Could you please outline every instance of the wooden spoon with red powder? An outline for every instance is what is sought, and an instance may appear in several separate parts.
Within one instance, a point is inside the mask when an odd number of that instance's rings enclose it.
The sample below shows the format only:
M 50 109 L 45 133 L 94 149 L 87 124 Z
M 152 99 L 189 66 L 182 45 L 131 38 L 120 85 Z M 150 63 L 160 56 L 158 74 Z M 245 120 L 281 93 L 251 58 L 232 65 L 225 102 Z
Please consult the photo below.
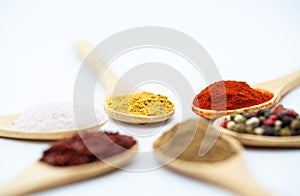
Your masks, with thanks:
M 220 81 L 212 84 L 200 92 L 195 98 L 192 105 L 192 110 L 198 115 L 210 119 L 215 119 L 222 116 L 241 110 L 247 111 L 260 109 L 267 108 L 271 107 L 277 103 L 281 100 L 283 96 L 296 87 L 300 85 L 300 69 L 294 73 L 284 77 L 267 82 L 255 85 L 251 88 L 246 82 L 228 81 Z
M 96 132 L 88 132 L 86 133 L 76 134 L 70 137 L 54 142 L 50 148 L 44 152 L 43 157 L 24 171 L 23 173 L 2 187 L 0 187 L 0 195 L 26 195 L 71 183 L 84 180 L 105 174 L 114 170 L 124 165 L 129 162 L 137 151 L 138 145 L 134 138 L 116 133 Z

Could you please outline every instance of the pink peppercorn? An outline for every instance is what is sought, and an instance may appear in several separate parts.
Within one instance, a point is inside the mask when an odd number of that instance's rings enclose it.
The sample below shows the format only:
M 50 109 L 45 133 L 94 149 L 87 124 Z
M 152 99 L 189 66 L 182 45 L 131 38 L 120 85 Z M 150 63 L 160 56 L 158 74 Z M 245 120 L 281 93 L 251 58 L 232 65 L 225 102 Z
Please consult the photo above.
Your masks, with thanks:
M 287 110 L 286 113 L 286 115 L 292 117 L 294 117 L 298 114 L 293 110 Z
M 282 111 L 283 111 L 283 107 L 279 106 L 277 106 L 273 109 L 273 113 L 276 114 Z
M 267 118 L 273 121 L 275 121 L 279 118 L 275 115 L 272 115 Z
M 270 119 L 265 120 L 263 123 L 265 126 L 269 126 L 270 127 L 274 125 L 274 121 Z
M 229 121 L 225 118 L 221 125 L 223 128 L 226 128 L 228 122 Z

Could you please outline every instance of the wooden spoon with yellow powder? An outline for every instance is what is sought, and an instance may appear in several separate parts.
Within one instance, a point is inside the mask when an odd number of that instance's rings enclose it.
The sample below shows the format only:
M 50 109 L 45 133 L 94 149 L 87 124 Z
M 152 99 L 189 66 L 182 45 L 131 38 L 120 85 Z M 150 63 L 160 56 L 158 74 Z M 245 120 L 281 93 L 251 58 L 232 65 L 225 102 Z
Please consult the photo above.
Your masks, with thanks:
M 135 93 L 131 94 L 121 94 L 117 96 L 112 96 L 112 95 L 117 84 L 119 88 L 124 89 L 124 92 L 133 92 L 129 89 L 134 89 L 127 84 L 122 81 L 106 66 L 102 74 L 101 81 L 104 85 L 106 89 L 107 93 L 106 100 L 104 108 L 109 117 L 123 122 L 138 124 L 142 124 L 160 122 L 164 121 L 172 117 L 174 113 L 174 105 L 166 96 L 149 92 L 145 92 L 135 89 Z M 90 67 L 97 73 L 104 68 L 105 64 L 101 58 L 95 52 L 91 52 L 93 48 L 89 43 L 80 41 L 76 43 L 75 47 L 81 58 L 85 58 L 85 60 Z

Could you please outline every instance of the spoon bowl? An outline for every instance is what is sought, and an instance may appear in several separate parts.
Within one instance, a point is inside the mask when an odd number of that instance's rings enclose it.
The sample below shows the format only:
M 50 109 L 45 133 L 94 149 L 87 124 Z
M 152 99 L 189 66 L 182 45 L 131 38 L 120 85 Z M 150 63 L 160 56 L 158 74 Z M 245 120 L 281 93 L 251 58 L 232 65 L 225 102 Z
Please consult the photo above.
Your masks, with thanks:
M 97 130 L 108 121 L 108 118 L 105 116 L 102 121 L 97 124 L 88 126 L 89 127 L 81 127 L 80 129 L 76 130 L 51 131 L 32 131 L 28 132 L 24 131 L 14 130 L 11 127 L 21 114 L 12 114 L 10 115 L 0 116 L 0 137 L 17 139 L 32 140 L 57 140 L 73 134 L 78 132 L 79 131 L 95 131 Z
M 222 133 L 232 137 L 236 139 L 246 146 L 259 147 L 264 147 L 285 148 L 299 148 L 300 146 L 300 136 L 280 136 L 282 137 L 271 136 L 255 135 L 244 133 L 240 133 L 224 128 L 220 126 L 223 121 L 225 117 L 220 117 L 214 121 L 213 125 L 217 130 L 221 130 Z
M 113 119 L 123 122 L 135 124 L 142 124 L 155 123 L 165 121 L 172 117 L 174 114 L 174 110 L 166 114 L 158 116 L 148 116 L 138 115 L 128 114 L 120 112 L 115 111 L 106 106 L 105 104 L 104 109 L 105 111 L 108 116 Z
M 175 137 L 170 137 L 172 132 L 179 133 L 176 131 L 190 132 L 190 125 L 199 123 L 198 126 L 207 129 L 209 125 L 208 122 L 193 120 L 195 121 L 190 120 L 180 124 L 182 130 L 177 130 L 176 126 L 175 126 L 158 138 L 154 144 L 155 154 L 158 160 L 164 164 L 169 168 L 184 175 L 190 176 L 194 178 L 206 181 L 228 189 L 240 195 L 250 196 L 255 195 L 265 196 L 270 194 L 256 183 L 249 174 L 245 166 L 242 158 L 243 148 L 239 142 L 228 136 L 221 134 L 218 139 L 229 144 L 226 149 L 235 152 L 225 159 L 221 160 L 207 161 L 192 161 L 177 157 L 171 157 L 166 151 L 162 150 L 166 144 L 173 142 Z M 195 154 L 189 154 L 189 157 L 194 157 L 199 156 L 199 150 L 191 151 Z M 195 140 L 191 142 L 200 142 L 201 144 L 205 143 L 205 136 L 202 142 Z M 220 154 L 215 154 L 216 160 Z M 206 134 L 210 133 L 208 130 Z M 210 130 L 216 132 L 216 130 Z M 220 145 L 219 148 L 223 148 Z
M 138 144 L 135 144 L 131 149 L 107 159 L 103 162 L 99 161 L 81 165 L 77 166 L 60 167 L 52 166 L 46 163 L 39 161 L 30 166 L 22 173 L 17 177 L 5 185 L 0 188 L 0 195 L 27 195 L 60 186 L 100 176 L 113 171 L 122 166 L 126 164 L 132 159 L 136 152 L 138 148 Z
M 101 81 L 104 85 L 106 89 L 107 93 L 107 97 L 113 95 L 115 96 L 114 90 L 116 86 L 124 92 L 132 92 L 133 88 L 135 93 L 142 92 L 142 90 L 134 88 L 129 85 L 121 80 L 107 67 L 101 72 L 105 65 L 105 64 L 99 55 L 95 54 L 95 52 L 91 52 L 93 48 L 89 43 L 81 41 L 76 43 L 75 47 L 80 57 L 86 60 L 88 66 L 90 66 L 92 70 L 96 73 L 102 74 Z M 105 111 L 110 118 L 120 121 L 128 123 L 138 124 L 142 124 L 155 123 L 165 121 L 172 117 L 175 111 L 174 110 L 166 114 L 157 116 L 152 116 L 136 115 L 125 113 L 119 112 L 111 109 L 107 107 L 105 102 L 104 109 Z M 121 92 L 120 95 L 125 95 L 123 94 Z
M 269 101 L 256 105 L 250 106 L 252 107 L 241 108 L 233 110 L 220 111 L 204 109 L 198 107 L 192 104 L 192 109 L 197 115 L 210 119 L 215 119 L 219 117 L 223 116 L 239 111 L 244 110 L 242 111 L 256 110 L 265 108 L 269 108 L 273 106 L 279 102 L 288 92 L 300 85 L 300 70 L 287 76 L 267 82 L 258 84 L 251 86 L 255 89 L 262 92 L 273 94 L 273 96 Z

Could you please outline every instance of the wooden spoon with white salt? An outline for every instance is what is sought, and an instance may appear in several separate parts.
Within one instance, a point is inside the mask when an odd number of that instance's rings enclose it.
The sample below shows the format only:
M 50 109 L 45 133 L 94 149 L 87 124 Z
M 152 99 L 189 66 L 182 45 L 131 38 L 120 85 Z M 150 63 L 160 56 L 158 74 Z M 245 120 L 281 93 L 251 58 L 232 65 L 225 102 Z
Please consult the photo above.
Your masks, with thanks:
M 73 134 L 78 132 L 79 131 L 95 131 L 97 130 L 108 121 L 108 118 L 103 119 L 102 121 L 97 124 L 91 125 L 90 126 L 78 129 L 69 130 L 57 131 L 30 131 L 30 132 L 11 129 L 14 123 L 18 118 L 21 114 L 12 114 L 10 115 L 0 116 L 0 137 L 7 138 L 17 139 L 30 140 L 57 140 Z
M 78 129 L 54 130 L 39 130 L 29 131 L 21 130 L 17 130 L 13 128 L 14 123 L 16 122 L 21 115 L 22 114 L 12 114 L 8 115 L 0 116 L 0 137 L 17 139 L 32 140 L 57 140 L 73 134 L 78 132 L 79 131 L 95 131 L 97 130 L 108 121 L 108 117 L 104 114 L 101 114 L 101 118 L 96 122 L 96 120 L 90 124 L 84 124 L 84 126 L 80 126 Z M 35 122 L 34 119 L 26 119 L 31 122 L 25 122 L 28 124 L 28 123 L 32 123 L 32 127 L 33 125 L 34 127 L 35 123 L 44 123 L 42 122 Z M 45 107 L 51 107 L 50 105 L 46 104 L 42 105 L 37 105 L 33 107 L 43 107 L 45 110 Z M 58 109 L 58 107 L 63 106 L 65 105 L 55 104 L 55 108 Z M 38 114 L 34 114 L 34 112 L 31 108 L 31 111 L 30 111 L 32 115 L 40 115 Z M 64 115 L 60 113 L 58 114 L 57 114 L 51 113 L 53 115 Z M 87 123 L 91 121 L 91 119 L 87 119 Z M 47 116 L 49 117 L 52 115 L 48 114 Z M 56 122 L 52 121 L 50 122 L 54 123 Z M 48 111 L 44 111 L 42 112 L 46 112 Z M 46 120 L 48 119 L 44 119 L 42 120 Z
M 216 135 L 218 132 L 212 128 L 208 128 L 208 122 L 201 120 L 189 120 L 181 124 L 175 126 L 161 136 L 154 144 L 155 154 L 159 161 L 165 164 L 169 168 L 179 173 L 212 183 L 228 189 L 240 195 L 249 196 L 257 195 L 262 196 L 272 195 L 271 194 L 254 181 L 246 169 L 242 156 L 243 148 L 239 142 L 232 138 L 224 135 Z M 210 142 L 215 142 L 211 149 L 204 155 L 200 154 L 200 145 L 209 145 Z M 204 137 L 206 130 L 208 135 Z

